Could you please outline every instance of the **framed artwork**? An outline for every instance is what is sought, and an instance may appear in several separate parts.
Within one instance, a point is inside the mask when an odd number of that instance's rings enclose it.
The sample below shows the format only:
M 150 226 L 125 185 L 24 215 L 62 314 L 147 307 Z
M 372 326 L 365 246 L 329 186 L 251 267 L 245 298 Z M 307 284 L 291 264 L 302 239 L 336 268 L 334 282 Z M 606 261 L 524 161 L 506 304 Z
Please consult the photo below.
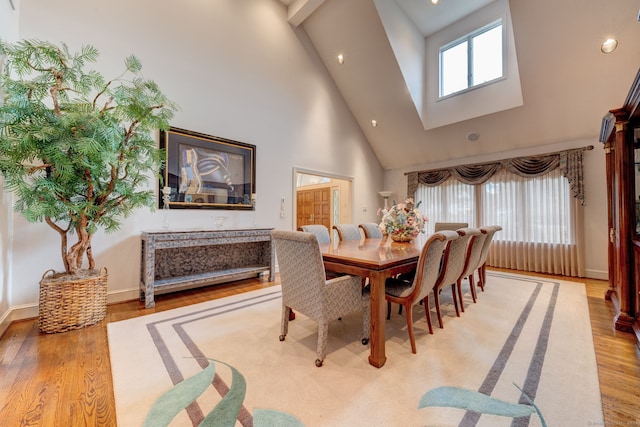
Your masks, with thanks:
M 206 209 L 235 209 L 254 210 L 256 149 L 253 145 L 172 127 L 167 131 L 160 131 L 160 148 L 165 150 L 165 163 L 161 174 L 163 179 L 160 185 L 159 208 L 163 207 L 163 196 L 168 194 L 169 208 Z

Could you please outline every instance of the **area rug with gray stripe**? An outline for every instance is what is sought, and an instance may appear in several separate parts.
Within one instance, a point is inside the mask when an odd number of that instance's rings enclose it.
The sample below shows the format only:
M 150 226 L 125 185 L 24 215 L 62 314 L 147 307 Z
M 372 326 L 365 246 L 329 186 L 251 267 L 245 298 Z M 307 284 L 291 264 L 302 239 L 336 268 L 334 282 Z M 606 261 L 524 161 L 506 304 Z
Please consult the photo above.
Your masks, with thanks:
M 457 318 L 448 288 L 441 292 L 445 328 L 439 329 L 433 306 L 434 333 L 429 335 L 423 306 L 415 306 L 413 315 L 418 354 L 412 354 L 404 317 L 394 305 L 390 319 L 386 321 L 386 364 L 378 369 L 368 363 L 369 347 L 361 343 L 361 313 L 356 313 L 330 323 L 326 358 L 322 367 L 316 367 L 317 324 L 299 313 L 291 324 L 285 341 L 280 342 L 281 288 L 277 286 L 109 324 L 108 333 L 118 424 L 122 426 L 381 426 L 535 426 L 563 427 L 603 425 L 602 408 L 585 285 L 580 283 L 489 271 L 486 288 L 473 304 L 467 285 L 464 294 L 465 311 Z

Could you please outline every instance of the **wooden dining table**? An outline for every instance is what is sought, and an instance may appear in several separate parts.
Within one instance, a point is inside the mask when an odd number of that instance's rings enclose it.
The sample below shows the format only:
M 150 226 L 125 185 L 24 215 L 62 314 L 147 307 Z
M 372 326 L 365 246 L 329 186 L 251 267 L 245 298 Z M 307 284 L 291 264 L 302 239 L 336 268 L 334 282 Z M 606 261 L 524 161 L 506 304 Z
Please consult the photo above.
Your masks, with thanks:
M 370 347 L 369 363 L 378 368 L 382 367 L 386 361 L 385 346 L 385 321 L 386 317 L 385 286 L 386 279 L 395 275 L 415 270 L 422 247 L 427 240 L 425 236 L 421 235 L 413 241 L 406 243 L 397 243 L 385 237 L 376 239 L 349 240 L 320 245 L 325 269 L 329 271 L 339 272 L 368 278 L 371 298 Z

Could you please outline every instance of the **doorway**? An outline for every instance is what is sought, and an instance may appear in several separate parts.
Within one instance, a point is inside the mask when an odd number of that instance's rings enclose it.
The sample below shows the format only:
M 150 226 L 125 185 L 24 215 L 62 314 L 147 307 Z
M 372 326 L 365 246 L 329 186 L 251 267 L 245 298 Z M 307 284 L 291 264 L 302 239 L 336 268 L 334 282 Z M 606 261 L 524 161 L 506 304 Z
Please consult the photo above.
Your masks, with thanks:
M 298 168 L 294 168 L 294 215 L 295 221 L 294 230 L 303 225 L 318 224 L 325 225 L 331 232 L 333 224 L 352 223 L 352 178 Z

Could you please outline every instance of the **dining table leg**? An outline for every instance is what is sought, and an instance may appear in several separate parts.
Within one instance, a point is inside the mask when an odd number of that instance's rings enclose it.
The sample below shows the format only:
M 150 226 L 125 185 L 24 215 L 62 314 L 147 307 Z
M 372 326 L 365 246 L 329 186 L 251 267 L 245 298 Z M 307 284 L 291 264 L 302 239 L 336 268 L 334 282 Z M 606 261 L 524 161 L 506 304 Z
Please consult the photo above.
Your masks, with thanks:
M 385 344 L 385 317 L 386 319 L 385 286 L 386 274 L 378 271 L 371 271 L 369 276 L 370 290 L 370 328 L 370 350 L 369 363 L 378 368 L 382 367 L 386 363 Z

